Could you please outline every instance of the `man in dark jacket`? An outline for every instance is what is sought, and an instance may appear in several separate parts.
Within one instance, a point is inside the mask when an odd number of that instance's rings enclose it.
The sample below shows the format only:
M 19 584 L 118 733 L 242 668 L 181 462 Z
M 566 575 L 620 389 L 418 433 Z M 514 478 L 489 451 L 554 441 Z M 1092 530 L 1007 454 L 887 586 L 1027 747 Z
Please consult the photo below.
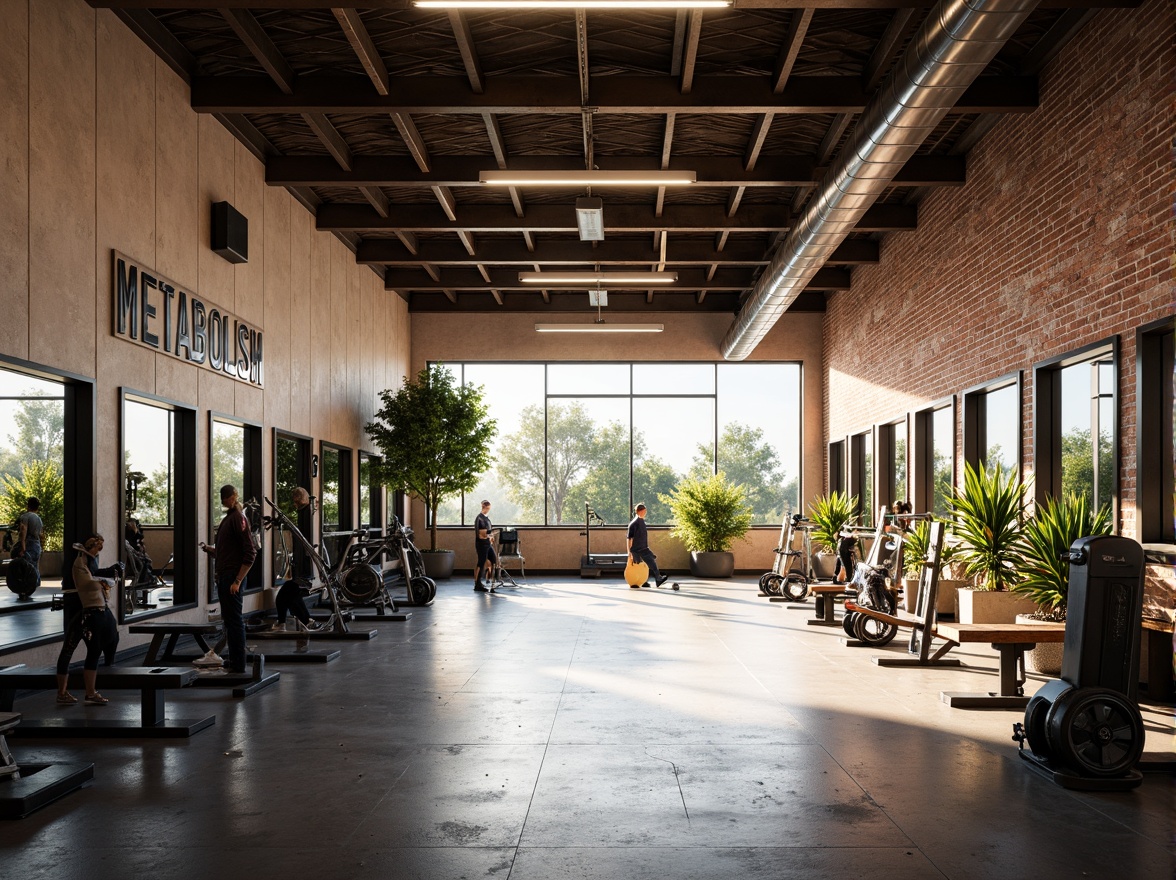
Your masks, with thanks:
M 650 576 L 654 578 L 657 586 L 661 586 L 669 576 L 660 572 L 656 563 L 656 557 L 649 547 L 647 527 L 645 521 L 647 510 L 646 505 L 639 503 L 635 508 L 635 516 L 628 526 L 627 535 L 627 544 L 630 561 L 635 563 L 644 562 L 648 567 Z
M 246 653 L 242 590 L 247 575 L 256 557 L 256 552 L 249 524 L 243 513 L 235 486 L 225 485 L 220 489 L 221 501 L 227 511 L 218 528 L 216 542 L 212 545 L 201 544 L 201 549 L 215 557 L 215 577 L 229 651 L 229 663 L 225 671 L 232 673 L 245 673 Z

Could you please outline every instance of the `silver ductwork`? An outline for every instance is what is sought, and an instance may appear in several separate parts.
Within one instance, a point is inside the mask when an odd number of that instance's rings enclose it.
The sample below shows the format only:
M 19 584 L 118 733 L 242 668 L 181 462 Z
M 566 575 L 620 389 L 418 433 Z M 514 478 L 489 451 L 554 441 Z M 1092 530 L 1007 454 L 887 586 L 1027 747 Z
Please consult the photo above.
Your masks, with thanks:
M 901 169 L 1037 5 L 1038 0 L 944 0 L 934 7 L 893 71 L 865 109 L 838 162 L 826 173 L 813 197 L 760 279 L 720 345 L 724 359 L 741 360 L 748 356 L 882 193 Z

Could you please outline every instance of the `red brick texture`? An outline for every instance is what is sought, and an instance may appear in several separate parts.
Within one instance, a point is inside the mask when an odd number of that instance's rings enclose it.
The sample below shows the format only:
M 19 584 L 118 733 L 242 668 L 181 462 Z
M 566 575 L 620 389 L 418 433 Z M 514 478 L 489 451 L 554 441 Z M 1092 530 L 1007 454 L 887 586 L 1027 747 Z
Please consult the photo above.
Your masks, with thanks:
M 886 237 L 879 265 L 854 269 L 852 289 L 832 296 L 825 319 L 825 422 L 830 441 L 901 417 L 907 412 L 1017 370 L 1025 370 L 1023 459 L 1027 476 L 1032 473 L 1033 364 L 1118 334 L 1121 341 L 1119 385 L 1121 511 L 1124 534 L 1132 534 L 1135 491 L 1135 328 L 1176 312 L 1174 205 L 1176 201 L 1176 7 L 1168 0 L 1149 0 L 1141 8 L 1102 10 L 1040 74 L 1040 106 L 1034 113 L 1005 117 L 969 155 L 966 187 L 935 191 L 920 204 L 919 231 Z M 957 474 L 960 444 L 957 416 Z

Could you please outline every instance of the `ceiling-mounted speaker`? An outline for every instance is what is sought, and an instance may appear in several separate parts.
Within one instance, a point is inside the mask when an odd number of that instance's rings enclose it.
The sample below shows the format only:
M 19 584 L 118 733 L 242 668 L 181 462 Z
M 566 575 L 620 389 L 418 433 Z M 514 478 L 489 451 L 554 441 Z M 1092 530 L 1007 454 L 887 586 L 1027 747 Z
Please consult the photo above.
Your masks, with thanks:
M 248 262 L 248 219 L 226 201 L 213 203 L 211 218 L 211 249 L 230 263 L 239 264 Z

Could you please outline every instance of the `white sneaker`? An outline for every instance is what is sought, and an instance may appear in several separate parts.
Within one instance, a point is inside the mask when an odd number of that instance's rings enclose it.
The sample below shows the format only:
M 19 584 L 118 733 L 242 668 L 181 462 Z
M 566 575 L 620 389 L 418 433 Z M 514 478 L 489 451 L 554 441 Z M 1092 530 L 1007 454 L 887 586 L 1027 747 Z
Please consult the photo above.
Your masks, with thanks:
M 210 649 L 204 656 L 193 661 L 193 665 L 199 667 L 220 667 L 224 665 L 224 661 L 214 650 Z

